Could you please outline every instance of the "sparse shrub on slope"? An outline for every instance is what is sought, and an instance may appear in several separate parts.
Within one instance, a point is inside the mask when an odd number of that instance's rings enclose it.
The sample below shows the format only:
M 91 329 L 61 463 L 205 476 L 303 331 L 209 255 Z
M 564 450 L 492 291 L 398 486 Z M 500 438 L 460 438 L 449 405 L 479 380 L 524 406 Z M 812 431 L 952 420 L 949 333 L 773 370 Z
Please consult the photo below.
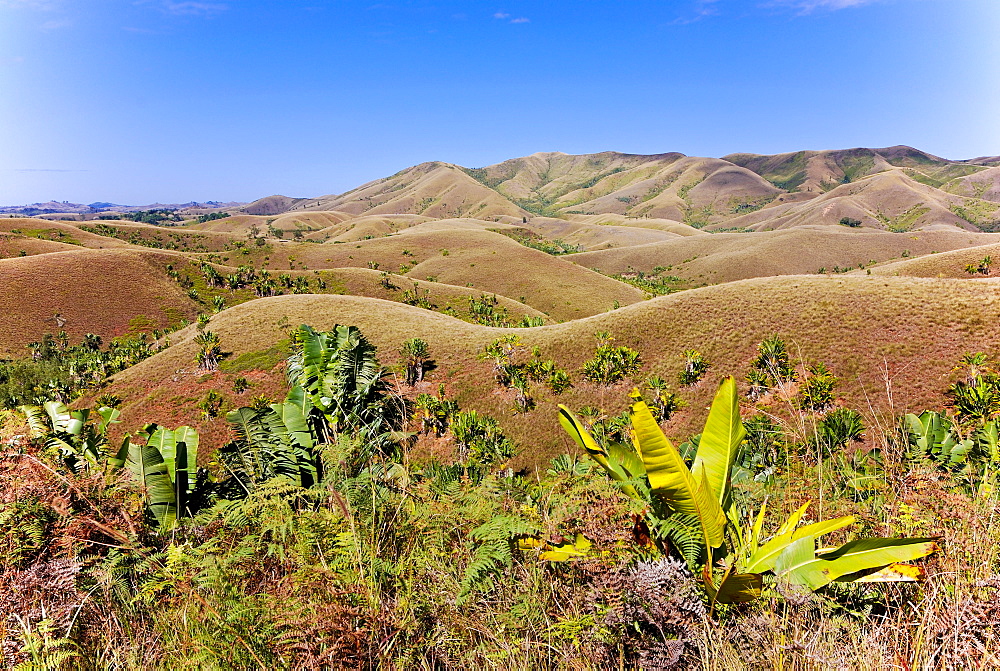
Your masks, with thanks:
M 688 386 L 693 385 L 700 381 L 711 365 L 701 352 L 694 349 L 688 349 L 683 352 L 683 356 L 685 360 L 683 368 L 679 375 L 679 381 L 682 386 Z
M 759 345 L 757 354 L 746 377 L 750 387 L 748 394 L 751 400 L 756 400 L 774 389 L 780 388 L 794 381 L 797 375 L 795 369 L 791 364 L 785 341 L 779 335 L 775 334 L 764 339 Z
M 617 346 L 613 344 L 614 339 L 607 332 L 601 332 L 597 334 L 598 342 L 594 357 L 583 364 L 583 377 L 590 382 L 602 385 L 611 385 L 622 381 L 636 374 L 639 370 L 642 364 L 641 358 L 638 352 L 625 346 Z

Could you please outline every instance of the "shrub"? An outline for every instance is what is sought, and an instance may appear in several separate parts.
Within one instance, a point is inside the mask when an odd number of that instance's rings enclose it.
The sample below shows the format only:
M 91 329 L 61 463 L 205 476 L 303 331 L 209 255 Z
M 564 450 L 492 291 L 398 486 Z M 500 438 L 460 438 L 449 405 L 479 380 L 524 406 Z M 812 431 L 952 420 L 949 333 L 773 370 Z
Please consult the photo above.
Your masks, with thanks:
M 804 381 L 800 389 L 798 402 L 800 407 L 806 410 L 820 412 L 824 411 L 833 405 L 833 390 L 839 381 L 822 362 L 808 368 L 809 375 Z
M 584 363 L 583 370 L 584 378 L 596 384 L 609 385 L 619 382 L 637 373 L 641 366 L 641 358 L 638 352 L 625 346 L 613 346 L 613 339 L 608 333 L 599 333 L 597 346 L 594 358 Z
M 694 349 L 689 349 L 682 352 L 685 359 L 684 367 L 679 375 L 679 381 L 682 386 L 688 386 L 693 385 L 700 381 L 711 365 L 700 352 Z

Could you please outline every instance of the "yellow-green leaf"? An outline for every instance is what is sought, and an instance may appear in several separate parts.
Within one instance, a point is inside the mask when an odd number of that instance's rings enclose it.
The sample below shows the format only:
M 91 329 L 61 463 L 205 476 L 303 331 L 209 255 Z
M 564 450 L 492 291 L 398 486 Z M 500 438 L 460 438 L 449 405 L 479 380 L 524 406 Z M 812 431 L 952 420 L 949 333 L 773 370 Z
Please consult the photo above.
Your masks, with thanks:
M 723 507 L 727 507 L 730 489 L 730 473 L 740 445 L 745 437 L 746 432 L 740 417 L 738 397 L 735 383 L 732 377 L 727 377 L 722 382 L 715 396 L 700 440 L 696 459 L 693 468 L 703 464 L 707 480 L 713 494 Z

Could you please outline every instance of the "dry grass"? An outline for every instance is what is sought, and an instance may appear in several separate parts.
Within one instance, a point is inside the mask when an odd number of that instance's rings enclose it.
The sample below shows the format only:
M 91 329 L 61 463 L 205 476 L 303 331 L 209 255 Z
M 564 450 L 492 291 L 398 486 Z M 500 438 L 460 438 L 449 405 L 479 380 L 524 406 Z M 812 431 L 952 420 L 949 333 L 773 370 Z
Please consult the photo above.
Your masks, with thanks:
M 438 230 L 424 230 L 422 225 L 392 236 L 343 244 L 277 243 L 265 251 L 255 248 L 243 253 L 223 254 L 222 259 L 231 265 L 252 264 L 278 271 L 297 269 L 368 268 L 376 263 L 379 271 L 404 272 L 410 278 L 423 281 L 433 278 L 438 282 L 473 289 L 478 292 L 493 293 L 521 302 L 558 320 L 566 320 L 610 310 L 615 304 L 624 305 L 643 300 L 644 293 L 625 284 L 573 264 L 564 257 L 555 257 L 523 246 L 505 236 L 471 227 L 463 230 L 447 225 Z M 512 269 L 529 269 L 512 273 Z
M 5 258 L 65 251 L 71 251 L 78 248 L 71 244 L 10 233 L 0 233 L 0 259 Z
M 837 398 L 848 407 L 868 409 L 869 419 L 941 405 L 952 367 L 964 351 L 1000 352 L 1000 336 L 992 326 L 1000 317 L 997 283 L 884 277 L 793 277 L 750 280 L 674 294 L 590 318 L 553 326 L 513 331 L 483 327 L 397 303 L 347 296 L 286 296 L 249 302 L 215 316 L 211 326 L 233 356 L 266 350 L 301 322 L 325 329 L 337 323 L 358 325 L 379 348 L 384 364 L 395 364 L 399 345 L 409 337 L 425 338 L 437 367 L 428 377 L 429 390 L 442 382 L 462 406 L 495 415 L 524 448 L 520 463 L 536 464 L 571 447 L 556 429 L 555 404 L 561 402 L 575 408 L 593 404 L 615 414 L 624 408 L 632 382 L 603 388 L 581 381 L 581 365 L 594 354 L 595 331 L 608 331 L 621 343 L 639 351 L 645 364 L 636 383 L 653 373 L 675 381 L 683 363 L 682 352 L 689 347 L 701 350 L 713 364 L 706 382 L 679 391 L 690 406 L 677 414 L 668 427 L 670 435 L 681 439 L 697 431 L 717 379 L 730 373 L 742 380 L 760 340 L 776 332 L 786 338 L 796 359 L 826 362 L 842 382 Z M 537 409 L 515 416 L 513 394 L 494 385 L 490 367 L 476 356 L 487 343 L 510 331 L 570 372 L 575 387 L 558 397 L 536 387 Z M 193 329 L 173 335 L 174 346 L 116 377 L 114 389 L 128 399 L 124 415 L 133 422 L 156 420 L 161 397 L 170 397 L 180 380 L 195 377 Z M 181 406 L 171 421 L 185 424 L 197 411 Z M 893 391 L 890 408 L 884 376 L 890 379 Z M 268 373 L 276 386 L 281 381 L 281 370 Z
M 91 250 L 78 248 L 73 251 L 44 254 L 35 257 L 0 259 L 0 357 L 18 357 L 26 355 L 24 346 L 45 334 L 65 330 L 76 343 L 85 333 L 95 333 L 106 339 L 129 332 L 131 321 L 140 317 L 145 330 L 167 326 L 184 318 L 192 318 L 197 312 L 194 304 L 180 287 L 165 277 L 164 266 L 173 257 L 155 252 L 123 250 Z
M 915 256 L 993 243 L 999 239 L 998 234 L 974 233 L 957 229 L 924 231 L 902 234 L 866 229 L 851 229 L 840 225 L 797 227 L 787 230 L 746 233 L 717 233 L 710 236 L 691 236 L 654 244 L 571 255 L 569 259 L 583 266 L 614 274 L 626 272 L 631 268 L 648 273 L 658 266 L 668 268 L 665 273 L 698 283 L 719 283 L 764 276 L 814 273 L 823 268 L 832 273 L 836 266 L 844 269 L 900 258 L 904 253 Z
M 982 275 L 970 275 L 964 268 L 969 265 L 977 265 L 987 255 L 1000 262 L 1000 243 L 993 243 L 949 251 L 884 264 L 871 269 L 872 275 L 884 275 L 947 278 L 959 278 L 970 279 L 974 277 L 982 277 Z
M 369 214 L 416 214 L 439 218 L 471 216 L 490 217 L 504 215 L 521 216 L 524 211 L 494 191 L 478 183 L 458 167 L 450 164 L 432 162 L 408 168 L 392 176 L 371 182 L 339 196 L 325 196 L 298 207 L 309 210 L 335 210 L 356 215 Z
M 973 226 L 950 210 L 951 205 L 961 205 L 962 199 L 910 178 L 903 169 L 889 168 L 859 181 L 841 185 L 825 193 L 815 192 L 814 198 L 782 208 L 766 208 L 728 221 L 715 227 L 741 226 L 761 230 L 772 230 L 812 224 L 837 224 L 844 216 L 860 220 L 863 226 L 882 229 L 895 228 L 917 229 L 945 225 L 974 230 Z

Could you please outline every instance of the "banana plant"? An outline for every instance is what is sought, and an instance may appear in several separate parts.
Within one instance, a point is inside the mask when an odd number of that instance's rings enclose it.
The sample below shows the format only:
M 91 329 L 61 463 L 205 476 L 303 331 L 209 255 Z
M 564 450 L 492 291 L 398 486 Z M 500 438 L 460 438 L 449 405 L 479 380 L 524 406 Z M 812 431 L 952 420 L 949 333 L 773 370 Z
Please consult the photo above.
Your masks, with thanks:
M 64 465 L 70 470 L 76 473 L 95 468 L 121 468 L 129 448 L 129 436 L 125 437 L 119 447 L 112 454 L 108 439 L 108 432 L 111 425 L 119 422 L 120 410 L 109 407 L 100 407 L 95 412 L 90 409 L 70 410 L 62 403 L 57 401 L 49 401 L 40 406 L 21 406 L 20 410 L 25 415 L 32 438 L 42 440 L 46 448 L 57 450 Z M 98 421 L 92 421 L 92 414 L 97 414 Z
M 994 464 L 1000 463 L 1000 429 L 996 420 L 984 422 L 982 426 L 963 437 L 959 428 L 948 417 L 933 411 L 924 411 L 920 415 L 908 414 L 904 417 L 903 426 L 912 447 L 911 455 L 915 457 L 930 457 L 941 466 L 950 469 L 962 468 L 974 459 L 979 458 Z
M 920 577 L 918 568 L 900 563 L 920 558 L 939 550 L 933 539 L 872 538 L 853 541 L 834 549 L 817 547 L 817 540 L 827 533 L 853 525 L 855 519 L 851 516 L 799 526 L 809 504 L 794 512 L 771 538 L 764 538 L 763 527 L 767 502 L 749 520 L 742 517 L 732 495 L 731 473 L 745 435 L 734 379 L 724 378 L 712 403 L 695 459 L 690 467 L 664 434 L 637 390 L 632 393 L 631 416 L 634 448 L 631 454 L 616 454 L 603 448 L 568 409 L 560 405 L 560 423 L 577 443 L 602 467 L 627 496 L 649 503 L 650 528 L 661 528 L 676 515 L 696 524 L 701 540 L 701 575 L 712 604 L 750 601 L 761 595 L 765 575 L 816 590 L 832 582 L 913 580 Z
M 198 434 L 192 427 L 183 426 L 173 430 L 153 424 L 147 424 L 138 435 L 145 438 L 145 444 L 131 442 L 128 455 L 131 470 L 144 487 L 147 507 L 161 529 L 166 531 L 191 511 L 190 500 L 197 488 L 197 474 Z
M 272 404 L 262 409 L 240 408 L 227 414 L 227 418 L 232 425 L 238 438 L 220 450 L 220 459 L 238 478 L 259 482 L 278 476 L 284 476 L 300 487 L 310 487 L 320 480 L 320 460 L 316 450 L 316 440 L 310 428 L 309 419 L 312 403 L 301 387 L 293 386 L 284 402 Z

